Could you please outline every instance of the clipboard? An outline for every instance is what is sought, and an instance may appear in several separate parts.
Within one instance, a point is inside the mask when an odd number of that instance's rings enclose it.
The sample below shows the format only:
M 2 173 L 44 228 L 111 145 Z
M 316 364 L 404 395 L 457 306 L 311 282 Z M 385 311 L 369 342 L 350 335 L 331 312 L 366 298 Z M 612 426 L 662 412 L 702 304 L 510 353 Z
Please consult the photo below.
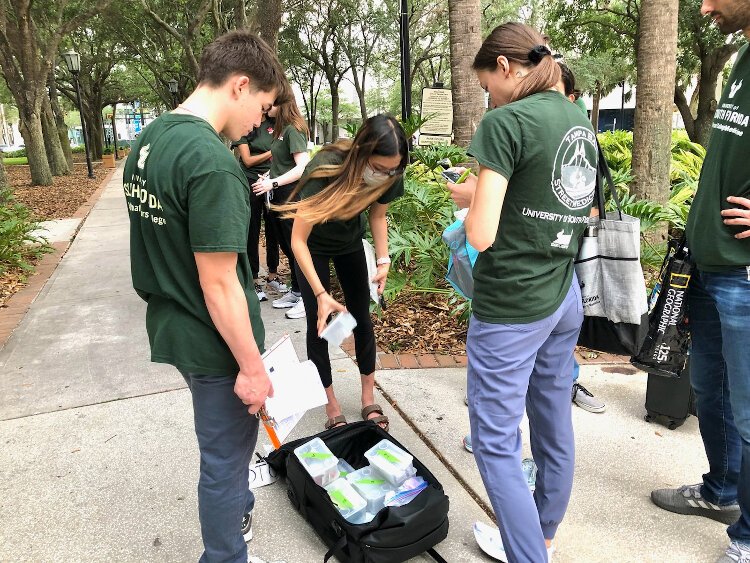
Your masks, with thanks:
M 327 397 L 317 370 L 311 361 L 300 362 L 289 335 L 285 335 L 262 355 L 264 366 L 274 388 L 274 397 L 269 397 L 259 412 L 259 416 L 268 435 L 275 449 L 279 448 L 281 444 L 289 435 L 306 411 L 327 404 Z

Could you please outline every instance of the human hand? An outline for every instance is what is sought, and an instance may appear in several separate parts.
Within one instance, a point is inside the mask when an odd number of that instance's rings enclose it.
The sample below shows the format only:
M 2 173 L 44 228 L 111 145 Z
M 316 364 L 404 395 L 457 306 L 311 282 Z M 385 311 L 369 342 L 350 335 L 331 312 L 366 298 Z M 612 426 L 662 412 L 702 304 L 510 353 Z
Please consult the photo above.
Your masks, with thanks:
M 261 195 L 271 191 L 273 188 L 273 182 L 270 178 L 266 177 L 262 177 L 253 184 L 252 188 L 254 195 Z
M 723 210 L 721 214 L 724 219 L 723 221 L 725 225 L 734 226 L 750 226 L 750 199 L 731 196 L 726 199 L 729 203 L 742 206 L 746 209 L 739 208 Z M 738 239 L 744 239 L 750 237 L 750 229 L 749 229 L 734 235 Z
M 447 183 L 447 188 L 451 193 L 451 197 L 456 204 L 460 209 L 467 208 L 470 206 L 474 192 L 475 192 L 478 179 L 478 177 L 472 173 L 467 177 L 465 181 L 459 184 L 455 184 L 450 182 Z M 461 174 L 466 170 L 465 168 L 458 167 L 450 169 Z
M 328 292 L 324 292 L 317 297 L 318 317 L 317 323 L 318 337 L 326 327 L 328 319 L 333 312 L 345 312 L 347 308 L 335 300 Z
M 387 276 L 390 268 L 390 264 L 382 264 L 377 266 L 377 272 L 371 281 L 378 284 L 377 291 L 378 295 L 382 295 L 386 286 Z
M 237 376 L 234 388 L 234 392 L 244 404 L 248 406 L 248 412 L 252 415 L 256 414 L 265 403 L 267 397 L 273 397 L 273 387 L 262 362 L 259 358 L 249 370 L 241 370 Z

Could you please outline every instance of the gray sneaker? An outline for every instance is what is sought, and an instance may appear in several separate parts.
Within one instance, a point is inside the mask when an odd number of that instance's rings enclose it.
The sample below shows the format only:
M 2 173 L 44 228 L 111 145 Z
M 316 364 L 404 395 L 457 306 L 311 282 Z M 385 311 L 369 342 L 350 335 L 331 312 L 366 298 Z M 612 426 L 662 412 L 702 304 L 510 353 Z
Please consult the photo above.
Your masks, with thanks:
M 302 301 L 301 295 L 297 295 L 291 291 L 282 297 L 273 301 L 272 304 L 273 308 L 281 309 L 286 308 L 291 308 L 295 306 L 298 302 Z
M 716 563 L 750 563 L 750 545 L 746 544 L 742 544 L 733 540 L 723 556 L 718 559 Z
M 245 514 L 242 521 L 241 528 L 241 533 L 243 534 L 244 540 L 246 543 L 251 541 L 253 537 L 252 522 L 252 511 Z
M 660 508 L 679 514 L 702 516 L 730 525 L 737 521 L 740 516 L 740 510 L 738 504 L 719 506 L 702 499 L 700 490 L 703 483 L 692 485 L 687 485 L 674 489 L 661 489 L 652 491 L 651 496 L 652 502 Z
M 275 278 L 272 280 L 266 282 L 266 287 L 271 290 L 275 292 L 281 294 L 286 294 L 289 290 L 285 283 L 281 282 L 279 278 Z
M 582 385 L 578 383 L 574 383 L 572 389 L 572 399 L 573 403 L 587 411 L 594 413 L 601 413 L 606 409 L 606 405 L 601 401 L 596 399 L 591 392 L 590 392 Z

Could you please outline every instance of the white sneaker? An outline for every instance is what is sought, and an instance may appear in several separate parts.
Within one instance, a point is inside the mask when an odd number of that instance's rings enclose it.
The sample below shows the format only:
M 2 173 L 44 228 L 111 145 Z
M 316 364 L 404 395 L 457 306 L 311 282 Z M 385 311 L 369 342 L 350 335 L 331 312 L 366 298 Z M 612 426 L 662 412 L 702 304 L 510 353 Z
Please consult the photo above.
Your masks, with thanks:
M 263 302 L 268 300 L 263 288 L 260 284 L 255 284 L 255 291 L 258 298 L 259 302 Z
M 750 545 L 746 544 L 742 544 L 733 540 L 723 556 L 717 560 L 717 563 L 746 563 L 750 562 Z
M 246 543 L 251 541 L 253 537 L 252 522 L 252 511 L 244 515 L 241 527 L 241 533 L 243 534 L 244 540 Z
M 606 407 L 605 403 L 595 398 L 593 394 L 587 390 L 584 386 L 576 382 L 573 384 L 572 391 L 572 399 L 573 403 L 587 411 L 594 413 L 600 413 L 605 411 Z
M 304 318 L 306 315 L 304 303 L 301 298 L 294 306 L 285 313 L 286 318 L 291 319 L 297 319 Z
M 266 287 L 280 294 L 286 294 L 289 290 L 286 284 L 281 282 L 279 278 L 274 279 L 266 282 Z
M 473 528 L 475 538 L 480 548 L 488 555 L 496 560 L 507 563 L 508 559 L 503 544 L 499 529 L 480 522 L 475 522 Z
M 291 291 L 282 297 L 273 301 L 272 304 L 273 308 L 283 309 L 284 308 L 291 308 L 298 304 L 297 303 L 302 301 L 301 295 L 296 295 Z

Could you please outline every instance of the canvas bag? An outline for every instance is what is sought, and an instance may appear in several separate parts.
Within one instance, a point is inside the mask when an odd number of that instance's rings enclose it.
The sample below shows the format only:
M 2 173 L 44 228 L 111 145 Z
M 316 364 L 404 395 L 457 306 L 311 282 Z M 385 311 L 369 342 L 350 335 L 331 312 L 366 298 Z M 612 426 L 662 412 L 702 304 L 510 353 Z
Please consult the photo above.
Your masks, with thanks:
M 640 262 L 640 219 L 623 213 L 610 171 L 599 145 L 599 169 L 596 198 L 600 214 L 598 218 L 591 218 L 583 237 L 575 263 L 575 269 L 580 284 L 585 317 L 578 343 L 583 346 L 606 352 L 629 355 L 636 354 L 644 338 L 647 327 L 647 296 L 645 280 Z M 605 207 L 604 184 L 606 179 L 618 210 L 607 214 Z

